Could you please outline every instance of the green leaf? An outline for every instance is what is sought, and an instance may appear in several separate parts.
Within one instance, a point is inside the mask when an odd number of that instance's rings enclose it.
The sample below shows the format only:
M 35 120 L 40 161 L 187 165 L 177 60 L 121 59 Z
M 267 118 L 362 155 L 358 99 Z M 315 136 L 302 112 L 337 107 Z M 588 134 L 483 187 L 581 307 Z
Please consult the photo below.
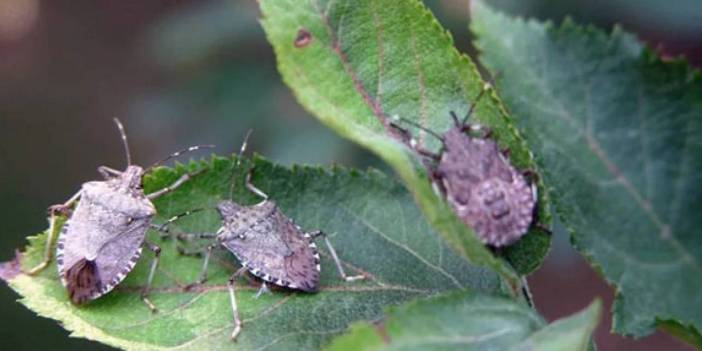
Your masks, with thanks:
M 584 310 L 572 316 L 555 321 L 549 325 L 531 335 L 525 340 L 513 348 L 514 351 L 538 350 L 543 351 L 578 350 L 589 350 L 591 345 L 591 337 L 601 317 L 602 303 L 597 299 Z
M 692 345 L 702 345 L 702 336 L 697 328 L 689 326 L 682 326 L 679 322 L 675 321 L 657 320 L 657 327 L 666 332 L 679 338 L 684 340 Z
M 390 309 L 382 322 L 373 325 L 366 323 L 355 323 L 348 333 L 335 339 L 327 350 L 467 350 L 587 350 L 591 334 L 598 323 L 601 307 L 600 301 L 596 300 L 585 310 L 573 316 L 557 321 L 547 326 L 534 311 L 525 306 L 503 298 L 491 297 L 473 293 L 452 293 L 410 303 Z
M 530 20 L 513 19 L 494 12 L 481 3 L 474 3 L 472 29 L 477 34 L 483 62 L 489 69 L 501 72 L 498 86 L 538 158 L 563 221 L 571 229 L 573 245 L 618 289 L 613 310 L 615 332 L 639 337 L 653 332 L 657 319 L 678 323 L 690 328 L 689 340 L 702 328 L 702 238 L 700 234 L 702 201 L 702 117 L 702 83 L 699 72 L 693 71 L 683 61 L 663 62 L 632 36 L 617 28 L 609 35 L 595 28 L 583 28 L 568 20 L 559 27 Z
M 394 168 L 409 188 L 429 222 L 460 254 L 474 262 L 495 269 L 517 292 L 519 283 L 513 271 L 494 257 L 465 225 L 458 220 L 444 201 L 434 194 L 422 165 L 416 154 L 391 135 L 396 132 L 389 124 L 393 115 L 414 121 L 436 132 L 442 132 L 451 126 L 450 110 L 464 116 L 483 85 L 476 69 L 469 59 L 456 51 L 449 35 L 422 4 L 416 1 L 403 1 L 388 7 L 375 0 L 347 2 L 323 1 L 261 0 L 260 4 L 263 15 L 262 24 L 277 56 L 279 70 L 285 82 L 295 93 L 299 102 L 321 121 L 343 136 L 374 152 Z M 512 162 L 520 168 L 534 168 L 529 151 L 493 95 L 481 101 L 474 116 L 476 120 L 492 128 L 501 146 L 510 148 Z M 537 268 L 547 253 L 551 238 L 544 232 L 533 230 L 515 245 L 506 250 L 506 255 L 520 274 L 526 274 Z M 420 145 L 437 152 L 441 144 L 425 132 L 414 129 Z M 545 199 L 541 194 L 539 203 L 542 221 L 549 222 Z M 302 34 L 310 34 L 306 40 L 295 40 Z
M 473 266 L 449 249 L 441 238 L 434 233 L 420 214 L 410 195 L 400 183 L 377 172 L 361 172 L 336 168 L 329 171 L 318 168 L 298 167 L 287 169 L 257 158 L 253 182 L 275 200 L 283 211 L 306 230 L 320 229 L 327 232 L 349 274 L 368 273 L 367 281 L 347 283 L 340 280 L 324 245 L 319 245 L 322 251 L 321 291 L 316 294 L 277 290 L 254 299 L 257 288 L 241 278 L 237 295 L 240 312 L 244 325 L 236 345 L 240 350 L 267 347 L 278 349 L 317 349 L 354 321 L 378 318 L 382 312 L 382 307 L 447 291 L 468 289 L 493 294 L 503 293 L 499 277 L 488 269 Z M 22 297 L 21 302 L 40 315 L 57 320 L 75 336 L 87 338 L 125 349 L 231 349 L 232 319 L 226 281 L 239 265 L 230 253 L 223 250 L 216 255 L 209 270 L 209 282 L 188 292 L 183 288 L 196 280 L 202 263 L 200 258 L 178 256 L 175 241 L 158 239 L 158 233 L 149 231 L 148 237 L 163 248 L 151 298 L 160 311 L 152 315 L 139 298 L 152 256 L 146 251 L 135 268 L 116 290 L 82 307 L 72 305 L 59 281 L 54 263 L 35 278 L 22 274 L 10 278 L 6 268 L 3 275 Z M 206 209 L 177 222 L 177 228 L 186 232 L 215 232 L 220 225 L 214 207 L 219 201 L 229 198 L 232 163 L 229 159 L 214 158 L 210 161 L 172 169 L 162 168 L 144 180 L 147 193 L 171 183 L 187 170 L 206 167 L 207 171 L 197 176 L 177 190 L 156 202 L 159 214 L 154 223 L 161 223 L 172 215 L 196 208 Z M 21 256 L 21 265 L 26 269 L 39 262 L 44 247 L 45 235 L 30 238 L 30 245 Z M 244 166 L 237 170 L 234 200 L 251 205 L 259 201 L 243 187 Z M 193 243 L 193 249 L 210 243 L 205 241 Z

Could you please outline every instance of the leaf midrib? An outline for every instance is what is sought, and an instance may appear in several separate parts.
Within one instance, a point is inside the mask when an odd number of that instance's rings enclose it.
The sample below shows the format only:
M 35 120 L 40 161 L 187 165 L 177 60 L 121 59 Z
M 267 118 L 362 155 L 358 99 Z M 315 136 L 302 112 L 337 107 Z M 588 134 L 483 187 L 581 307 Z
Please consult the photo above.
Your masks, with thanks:
M 348 209 L 342 207 L 353 217 L 379 236 L 386 241 L 399 248 L 405 251 L 414 257 L 427 267 L 445 276 L 455 284 L 457 288 L 462 289 L 463 287 L 456 278 L 441 267 L 434 264 L 405 244 L 397 241 L 389 236 L 360 216 Z
M 326 13 L 322 12 L 319 7 L 319 1 L 309 0 L 319 16 L 332 42 L 330 47 L 321 43 L 322 46 L 330 50 L 339 60 L 343 67 L 345 72 L 352 81 L 354 88 L 360 95 L 365 104 L 369 107 L 371 111 L 385 129 L 390 128 L 380 106 L 374 98 L 368 92 L 356 73 L 351 66 L 350 62 L 345 54 L 341 49 L 341 31 L 343 27 L 343 22 L 346 10 L 339 21 L 339 25 L 336 32 L 335 32 L 330 24 Z M 348 5 L 349 1 L 346 1 L 345 5 Z

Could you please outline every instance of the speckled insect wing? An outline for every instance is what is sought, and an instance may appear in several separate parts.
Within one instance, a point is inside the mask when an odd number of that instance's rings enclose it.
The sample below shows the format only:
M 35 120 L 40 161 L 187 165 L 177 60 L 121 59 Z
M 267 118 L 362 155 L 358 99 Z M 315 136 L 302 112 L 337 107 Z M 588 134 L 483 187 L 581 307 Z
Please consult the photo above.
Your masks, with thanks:
M 223 245 L 232 252 L 247 269 L 254 275 L 259 277 L 265 281 L 281 286 L 310 292 L 316 291 L 319 278 L 319 256 L 315 244 L 310 242 L 308 235 L 304 233 L 288 218 L 279 210 L 273 201 L 267 200 L 255 205 L 246 207 L 235 205 L 239 210 L 225 220 L 225 226 L 220 237 Z M 230 205 L 220 205 L 220 210 L 234 208 Z
M 311 242 L 308 234 L 302 232 L 298 226 L 289 218 L 285 217 L 280 211 L 276 211 L 276 217 L 278 225 L 278 230 L 284 241 L 288 243 L 288 247 L 293 254 L 283 257 L 285 279 L 289 282 L 288 286 L 310 292 L 317 291 L 320 274 L 320 258 L 315 244 Z
M 57 242 L 57 262 L 59 275 L 73 302 L 79 304 L 96 298 L 108 292 L 124 279 L 126 275 L 135 265 L 140 255 L 145 232 L 156 210 L 143 195 L 116 191 L 116 180 L 109 181 L 97 181 L 85 183 L 82 188 L 81 199 L 73 214 L 64 226 Z

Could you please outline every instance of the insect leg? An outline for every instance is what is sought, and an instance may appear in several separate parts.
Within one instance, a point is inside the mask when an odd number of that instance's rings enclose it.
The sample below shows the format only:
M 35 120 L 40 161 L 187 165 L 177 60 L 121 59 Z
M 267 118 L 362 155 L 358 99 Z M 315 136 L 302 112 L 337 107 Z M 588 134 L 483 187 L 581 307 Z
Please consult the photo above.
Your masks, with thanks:
M 488 127 L 478 124 L 466 124 L 461 127 L 461 131 L 464 132 L 471 132 L 480 133 L 476 136 L 483 139 L 490 138 L 492 135 L 492 129 Z
M 434 169 L 429 172 L 429 176 L 432 187 L 434 191 L 438 196 L 442 197 L 446 197 L 447 190 L 443 182 L 444 173 L 436 169 Z
M 106 166 L 101 166 L 99 167 L 98 168 L 98 172 L 104 177 L 102 178 L 108 179 L 112 177 L 113 176 L 118 176 L 122 174 L 122 172 L 111 168 Z
M 364 274 L 353 276 L 348 276 L 345 272 L 335 250 L 328 239 L 327 234 L 319 230 L 312 232 L 308 233 L 312 239 L 313 239 L 319 236 L 323 236 L 325 242 L 329 250 L 333 260 L 335 264 L 339 274 L 342 279 L 348 282 L 365 279 L 366 278 Z
M 250 169 L 246 176 L 246 187 L 252 192 L 266 200 L 268 199 L 268 195 L 256 187 L 251 183 L 251 179 L 253 171 L 253 169 Z
M 443 137 L 435 132 L 425 127 L 418 123 L 411 120 L 400 117 L 396 115 L 391 118 L 397 121 L 401 121 L 405 123 L 409 124 L 429 134 L 436 138 L 443 143 L 444 141 Z M 402 141 L 408 142 L 406 137 L 411 135 L 407 129 L 401 127 L 394 122 L 390 122 L 390 126 L 400 131 L 403 136 L 405 140 Z
M 441 158 L 440 154 L 437 154 L 427 150 L 417 145 L 416 144 L 416 140 L 412 146 L 415 151 L 421 155 L 428 158 L 432 159 L 438 162 Z
M 162 239 L 175 237 L 176 239 L 184 241 L 192 241 L 198 239 L 212 239 L 216 238 L 218 234 L 214 233 L 205 233 L 207 232 L 199 233 L 185 233 L 178 231 L 173 231 L 167 227 L 164 228 L 163 225 L 150 224 L 150 227 L 153 229 L 161 232 L 160 236 Z
M 190 284 L 190 286 L 195 285 L 203 284 L 207 279 L 207 270 L 209 262 L 213 249 L 219 245 L 219 243 L 213 243 L 215 244 L 208 245 L 205 250 L 205 255 L 202 266 L 201 271 L 198 278 L 196 282 Z
M 500 154 L 506 158 L 509 158 L 511 152 L 509 147 L 505 147 L 500 149 Z
M 203 169 L 193 173 L 187 173 L 183 175 L 177 180 L 172 184 L 159 190 L 147 195 L 148 199 L 152 200 L 161 196 L 165 194 L 173 191 L 191 178 L 205 171 L 205 169 Z
M 262 294 L 270 292 L 270 291 L 265 281 L 264 280 L 260 288 L 254 297 L 254 299 L 258 299 Z
M 177 248 L 178 253 L 183 256 L 202 257 L 203 252 L 206 252 L 206 247 L 204 250 L 201 248 L 196 249 L 192 250 L 188 250 L 182 246 L 178 245 Z
M 183 241 L 193 241 L 199 239 L 214 239 L 219 235 L 215 233 L 181 233 L 179 232 L 176 236 L 177 239 Z
M 539 222 L 538 216 L 537 215 L 536 221 L 534 225 L 536 228 L 544 232 L 548 235 L 553 235 L 553 233 L 550 228 Z
M 411 134 L 407 129 L 400 126 L 394 122 L 390 122 L 390 126 L 398 130 L 403 139 L 402 141 L 407 144 L 416 152 L 422 156 L 432 159 L 436 161 L 440 160 L 440 154 L 434 153 L 425 149 L 418 145 L 417 140 L 412 137 Z M 431 131 L 431 134 L 438 138 L 443 144 L 443 138 L 442 138 Z M 423 130 L 428 131 L 419 125 L 415 125 Z M 410 122 L 412 121 L 404 120 Z
M 235 282 L 236 278 L 246 272 L 247 268 L 243 267 L 238 270 L 229 278 L 228 283 L 228 288 L 229 292 L 232 311 L 234 322 L 234 328 L 230 338 L 234 341 L 241 331 L 241 327 L 242 323 L 239 317 L 236 299 L 235 294 Z
M 63 204 L 53 205 L 49 207 L 50 216 L 49 221 L 49 225 L 47 239 L 45 245 L 43 259 L 40 263 L 25 273 L 29 275 L 35 275 L 45 269 L 51 261 L 52 255 L 52 245 L 58 229 L 56 224 L 59 214 L 67 215 L 68 210 L 81 195 L 81 191 L 79 191 Z
M 52 214 L 49 220 L 49 226 L 47 239 L 45 245 L 43 260 L 37 265 L 28 271 L 25 273 L 29 275 L 34 275 L 40 272 L 47 267 L 51 260 L 52 245 L 55 235 L 57 229 L 56 222 L 58 215 Z
M 146 285 L 141 293 L 141 298 L 142 300 L 152 312 L 156 312 L 157 310 L 153 303 L 147 297 L 150 290 L 154 275 L 159 262 L 161 250 L 158 246 L 145 240 L 143 245 L 145 246 L 154 253 L 154 258 L 151 265 L 148 276 Z
M 157 230 L 161 232 L 161 238 L 163 239 L 166 237 L 172 237 L 173 235 L 168 227 L 168 226 L 181 218 L 185 217 L 192 214 L 204 210 L 201 208 L 197 209 L 193 209 L 176 215 L 170 218 L 166 221 L 160 225 L 151 225 L 152 228 Z
M 531 185 L 535 204 L 534 207 L 533 222 L 533 226 L 549 235 L 553 234 L 550 228 L 543 224 L 540 219 L 538 198 L 537 193 L 537 184 L 539 180 L 539 174 L 535 171 L 531 169 L 526 170 L 522 171 L 522 175 L 526 178 L 527 182 Z
M 69 214 L 69 209 L 80 197 L 82 193 L 82 189 L 75 194 L 68 200 L 62 204 L 57 204 L 49 206 L 48 211 L 52 216 L 59 214 L 66 216 Z
M 212 252 L 220 243 L 214 243 L 208 246 L 204 249 L 205 255 L 203 261 L 202 267 L 197 280 L 194 282 L 187 285 L 186 290 L 190 289 L 194 286 L 204 284 L 207 280 L 207 271 L 210 259 Z M 189 251 L 185 249 L 181 246 L 177 246 L 177 249 L 180 255 L 187 256 L 195 256 L 199 257 L 203 254 L 203 250 L 199 249 L 194 251 Z

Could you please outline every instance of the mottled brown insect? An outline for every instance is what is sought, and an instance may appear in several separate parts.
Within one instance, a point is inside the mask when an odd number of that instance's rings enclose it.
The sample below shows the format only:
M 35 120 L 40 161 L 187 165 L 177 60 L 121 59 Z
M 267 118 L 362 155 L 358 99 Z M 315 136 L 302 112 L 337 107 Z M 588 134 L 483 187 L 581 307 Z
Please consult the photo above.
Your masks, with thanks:
M 447 200 L 459 217 L 476 232 L 483 242 L 496 247 L 508 245 L 516 241 L 527 232 L 533 219 L 536 202 L 536 187 L 528 183 L 523 174 L 515 169 L 499 149 L 495 141 L 486 137 L 472 137 L 464 133 L 471 126 L 457 123 L 443 135 L 445 149 L 440 158 L 434 176 L 443 188 Z
M 442 144 L 441 150 L 436 154 L 421 148 L 406 130 L 393 123 L 413 149 L 430 160 L 429 165 L 432 182 L 445 198 L 459 218 L 472 229 L 483 242 L 494 247 L 506 246 L 516 241 L 527 232 L 533 220 L 537 200 L 536 187 L 525 179 L 524 174 L 511 165 L 506 155 L 490 136 L 490 130 L 481 126 L 468 124 L 467 120 L 485 90 L 482 90 L 466 116 L 461 122 L 452 111 L 453 126 L 441 136 L 413 122 L 404 120 L 438 138 Z
M 284 215 L 272 200 L 266 199 L 254 206 L 242 206 L 229 200 L 221 202 L 217 207 L 221 217 L 223 225 L 218 233 L 218 241 L 234 255 L 249 272 L 267 282 L 283 287 L 310 292 L 316 292 L 320 274 L 320 263 L 319 254 L 315 244 L 312 239 L 322 233 L 318 231 L 310 233 L 305 232 L 289 218 Z
M 269 199 L 268 195 L 253 185 L 251 181 L 252 171 L 246 174 L 245 187 L 263 199 L 255 205 L 242 205 L 230 200 L 221 201 L 217 206 L 221 221 L 221 226 L 216 233 L 181 233 L 176 236 L 183 240 L 202 239 L 216 239 L 215 243 L 206 247 L 201 274 L 196 284 L 202 284 L 206 280 L 208 263 L 213 249 L 221 245 L 236 256 L 243 267 L 230 276 L 228 285 L 234 321 L 234 328 L 231 338 L 235 339 L 241 331 L 241 321 L 239 317 L 235 292 L 235 279 L 247 271 L 264 281 L 258 295 L 267 290 L 266 282 L 281 287 L 313 293 L 317 291 L 321 271 L 319 250 L 313 240 L 322 236 L 341 278 L 346 281 L 364 279 L 365 275 L 347 276 L 333 247 L 325 234 L 318 229 L 307 233 L 291 219 L 284 214 L 273 200 Z M 165 226 L 190 213 L 185 213 L 169 219 L 164 225 Z M 181 253 L 188 255 L 201 253 L 201 251 L 187 252 L 181 249 Z M 246 140 L 242 146 L 240 154 L 244 152 L 246 145 Z
M 166 158 L 145 169 L 132 163 L 126 136 L 122 124 L 116 119 L 114 120 L 120 132 L 127 157 L 127 167 L 123 172 L 104 166 L 98 169 L 105 179 L 100 181 L 90 181 L 82 184 L 81 189 L 65 203 L 49 207 L 52 214 L 43 262 L 26 273 L 35 274 L 47 267 L 51 259 L 51 245 L 55 231 L 56 219 L 59 213 L 70 216 L 62 228 L 56 246 L 56 260 L 59 276 L 68 293 L 71 302 L 79 305 L 95 299 L 109 292 L 126 277 L 136 264 L 144 246 L 155 254 L 141 298 L 153 312 L 157 310 L 147 297 L 159 260 L 160 248 L 145 239 L 146 231 L 151 227 L 159 228 L 151 223 L 156 213 L 153 200 L 176 189 L 197 173 L 185 174 L 172 184 L 149 194 L 145 194 L 142 187 L 143 177 L 164 162 L 183 153 L 213 147 L 212 145 L 195 146 L 173 153 Z

